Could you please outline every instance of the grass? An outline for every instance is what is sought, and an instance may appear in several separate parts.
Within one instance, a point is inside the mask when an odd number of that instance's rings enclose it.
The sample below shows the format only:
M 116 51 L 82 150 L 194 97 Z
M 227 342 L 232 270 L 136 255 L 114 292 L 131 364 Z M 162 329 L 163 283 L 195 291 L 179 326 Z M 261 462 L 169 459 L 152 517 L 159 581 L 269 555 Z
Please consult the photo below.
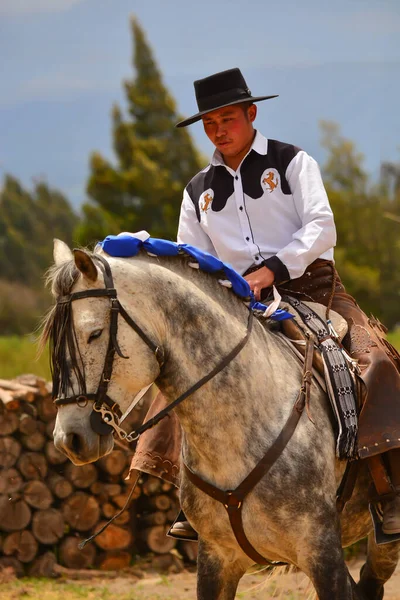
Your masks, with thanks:
M 78 583 L 68 583 L 61 579 L 57 580 L 28 578 L 23 578 L 4 583 L 0 583 L 0 594 L 1 600 L 109 600 L 113 597 L 118 597 L 118 600 L 154 600 L 173 600 L 171 595 L 168 599 L 164 596 L 154 595 L 137 595 L 136 592 L 131 591 L 127 593 L 117 594 L 106 585 L 102 584 L 94 585 L 89 582 L 82 584 Z
M 164 594 L 157 591 L 153 591 L 146 586 L 141 586 L 140 584 L 132 583 L 132 589 L 128 592 L 118 589 L 115 584 L 104 585 L 104 581 L 94 585 L 91 581 L 83 583 L 78 582 L 74 583 L 65 582 L 62 578 L 57 580 L 29 578 L 22 578 L 0 583 L 0 600 L 109 600 L 112 598 L 118 598 L 118 600 L 174 600 L 174 594 Z M 166 585 L 163 581 L 162 585 Z M 167 585 L 171 585 L 169 581 Z
M 138 581 L 134 579 L 128 580 L 122 575 L 112 580 L 96 579 L 72 582 L 61 578 L 56 580 L 43 578 L 39 579 L 33 578 L 12 579 L 0 582 L 0 600 L 109 600 L 114 597 L 120 600 L 175 600 L 192 599 L 195 595 L 196 582 L 193 574 L 182 574 L 177 577 L 159 574 L 155 577 L 146 578 Z M 242 587 L 235 597 L 242 600 L 253 600 L 260 598 L 273 598 L 289 600 L 311 599 L 309 592 L 298 590 L 297 580 L 286 582 L 277 582 L 274 577 L 270 580 L 261 573 L 256 577 L 248 576 L 247 580 L 242 582 Z M 285 583 L 288 583 L 289 589 L 285 589 Z
M 388 341 L 400 352 L 400 328 L 399 328 L 394 331 L 389 333 L 387 337 L 388 337 Z
M 64 600 L 66 597 L 69 600 L 108 600 L 110 596 L 107 587 L 100 588 L 88 585 L 82 586 L 78 584 L 69 584 L 51 580 L 24 578 L 7 583 L 1 583 L 1 600 Z M 129 600 L 134 600 L 134 596 L 130 596 Z M 118 600 L 126 600 L 122 598 Z
M 4 337 L 0 336 L 0 378 L 6 379 L 10 379 L 18 375 L 29 373 L 33 373 L 38 376 L 44 377 L 46 380 L 50 380 L 50 371 L 47 351 L 45 351 L 39 359 L 36 359 L 37 349 L 37 345 L 33 336 L 10 336 Z

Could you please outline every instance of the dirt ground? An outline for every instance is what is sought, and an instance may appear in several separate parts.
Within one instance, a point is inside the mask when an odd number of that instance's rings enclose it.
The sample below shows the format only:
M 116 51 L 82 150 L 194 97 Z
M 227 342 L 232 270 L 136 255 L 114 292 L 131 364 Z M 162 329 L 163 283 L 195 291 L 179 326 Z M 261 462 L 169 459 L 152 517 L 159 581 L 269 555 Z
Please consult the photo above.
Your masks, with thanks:
M 20 579 L 3 577 L 0 581 L 0 600 L 109 600 L 115 598 L 119 600 L 196 600 L 196 576 L 195 569 L 164 575 L 133 568 L 129 573 L 114 574 L 97 572 L 97 577 L 86 571 L 76 571 L 73 577 L 66 573 L 57 579 Z M 270 577 L 264 572 L 245 575 L 241 582 L 235 599 L 244 600 L 265 600 L 269 599 L 286 600 L 315 600 L 315 594 L 307 578 L 301 573 L 280 574 Z M 400 565 L 385 587 L 385 600 L 400 600 Z M 357 580 L 362 561 L 349 563 L 350 571 Z
M 131 587 L 126 579 L 116 580 L 106 586 L 115 593 L 112 594 L 132 592 L 133 596 L 132 600 L 196 600 L 196 573 L 183 572 L 178 574 L 163 576 L 158 575 L 152 576 L 148 574 L 141 580 Z M 285 600 L 307 600 L 315 597 L 309 581 L 302 573 L 282 574 L 269 579 L 265 574 L 247 574 L 241 581 L 236 598 L 243 600 L 266 600 L 270 598 Z M 385 587 L 385 600 L 400 600 L 400 565 L 391 579 Z M 357 561 L 349 565 L 353 577 L 357 580 L 362 561 Z

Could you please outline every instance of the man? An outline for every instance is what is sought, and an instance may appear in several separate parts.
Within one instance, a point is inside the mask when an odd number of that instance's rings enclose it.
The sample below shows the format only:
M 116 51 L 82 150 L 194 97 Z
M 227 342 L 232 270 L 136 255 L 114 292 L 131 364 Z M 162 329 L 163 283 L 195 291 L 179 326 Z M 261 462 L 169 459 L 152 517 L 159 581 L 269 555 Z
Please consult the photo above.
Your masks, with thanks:
M 359 421 L 358 451 L 360 458 L 376 457 L 384 452 L 382 466 L 386 467 L 391 479 L 391 493 L 383 502 L 383 532 L 389 535 L 400 533 L 400 396 L 399 355 L 383 338 L 384 329 L 378 321 L 368 319 L 351 296 L 347 294 L 334 267 L 333 248 L 336 243 L 336 231 L 332 213 L 317 163 L 304 151 L 294 146 L 266 138 L 253 128 L 257 113 L 256 103 L 276 96 L 253 97 L 239 69 L 231 69 L 194 82 L 199 112 L 176 125 L 182 128 L 202 119 L 205 132 L 216 149 L 210 164 L 190 181 L 184 192 L 178 231 L 178 242 L 191 244 L 216 256 L 231 265 L 246 278 L 257 299 L 267 299 L 273 284 L 282 293 L 294 296 L 301 300 L 312 300 L 328 306 L 342 315 L 350 326 L 345 344 L 353 359 L 358 360 L 363 406 Z M 171 533 L 190 537 L 190 525 L 186 522 L 177 521 Z M 157 453 L 147 452 L 154 458 Z

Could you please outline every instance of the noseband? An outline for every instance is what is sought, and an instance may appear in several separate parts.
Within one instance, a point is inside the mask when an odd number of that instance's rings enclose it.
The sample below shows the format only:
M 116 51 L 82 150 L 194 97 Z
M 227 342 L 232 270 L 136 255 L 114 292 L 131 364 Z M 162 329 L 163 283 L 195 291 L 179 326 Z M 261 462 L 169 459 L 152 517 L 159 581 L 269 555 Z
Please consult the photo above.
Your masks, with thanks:
M 117 340 L 119 314 L 126 322 L 139 336 L 153 352 L 161 369 L 164 363 L 164 357 L 162 348 L 153 342 L 133 319 L 129 315 L 118 300 L 110 266 L 106 259 L 99 255 L 93 255 L 92 259 L 98 262 L 104 277 L 105 288 L 75 292 L 59 298 L 57 304 L 70 304 L 72 301 L 90 297 L 94 298 L 107 297 L 111 299 L 110 316 L 109 341 L 99 385 L 96 393 L 84 393 L 68 397 L 54 399 L 54 403 L 58 406 L 73 404 L 83 407 L 87 405 L 88 401 L 93 401 L 93 409 L 89 419 L 93 431 L 101 435 L 108 435 L 114 430 L 122 440 L 130 442 L 137 440 L 143 432 L 153 427 L 166 416 L 175 407 L 210 380 L 228 364 L 241 350 L 247 343 L 252 329 L 253 313 L 249 308 L 249 312 L 246 335 L 242 339 L 211 371 L 151 419 L 137 429 L 129 433 L 125 432 L 119 425 L 122 413 L 117 403 L 112 400 L 107 394 L 109 384 L 111 380 L 114 360 L 116 352 L 121 358 L 128 359 L 122 353 Z M 123 416 L 125 417 L 150 386 L 148 386 L 137 395 Z

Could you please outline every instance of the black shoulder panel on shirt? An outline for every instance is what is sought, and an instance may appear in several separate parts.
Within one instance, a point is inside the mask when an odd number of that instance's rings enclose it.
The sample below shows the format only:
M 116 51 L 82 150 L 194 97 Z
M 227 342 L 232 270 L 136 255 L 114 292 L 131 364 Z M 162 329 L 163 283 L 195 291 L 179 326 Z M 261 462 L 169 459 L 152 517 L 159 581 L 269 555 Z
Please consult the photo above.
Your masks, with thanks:
M 262 198 L 264 190 L 261 184 L 261 177 L 263 172 L 269 167 L 271 167 L 268 160 L 268 155 L 261 155 L 252 150 L 243 162 L 241 169 L 242 184 L 244 193 L 254 199 Z
M 266 155 L 261 155 L 253 150 L 246 158 L 241 168 L 242 181 L 244 193 L 254 199 L 260 198 L 264 193 L 261 183 L 261 177 L 263 172 L 269 168 L 273 168 L 277 170 L 280 176 L 282 193 L 287 194 L 292 194 L 286 178 L 286 171 L 289 164 L 301 149 L 295 146 L 274 140 L 268 140 L 268 151 Z
M 212 189 L 214 193 L 211 209 L 215 212 L 221 211 L 225 206 L 228 199 L 234 192 L 233 177 L 223 166 L 215 166 L 211 165 L 209 169 L 205 172 L 200 172 L 191 180 L 186 189 L 194 205 L 199 223 L 200 221 L 200 207 L 199 203 L 202 193 L 208 189 Z

